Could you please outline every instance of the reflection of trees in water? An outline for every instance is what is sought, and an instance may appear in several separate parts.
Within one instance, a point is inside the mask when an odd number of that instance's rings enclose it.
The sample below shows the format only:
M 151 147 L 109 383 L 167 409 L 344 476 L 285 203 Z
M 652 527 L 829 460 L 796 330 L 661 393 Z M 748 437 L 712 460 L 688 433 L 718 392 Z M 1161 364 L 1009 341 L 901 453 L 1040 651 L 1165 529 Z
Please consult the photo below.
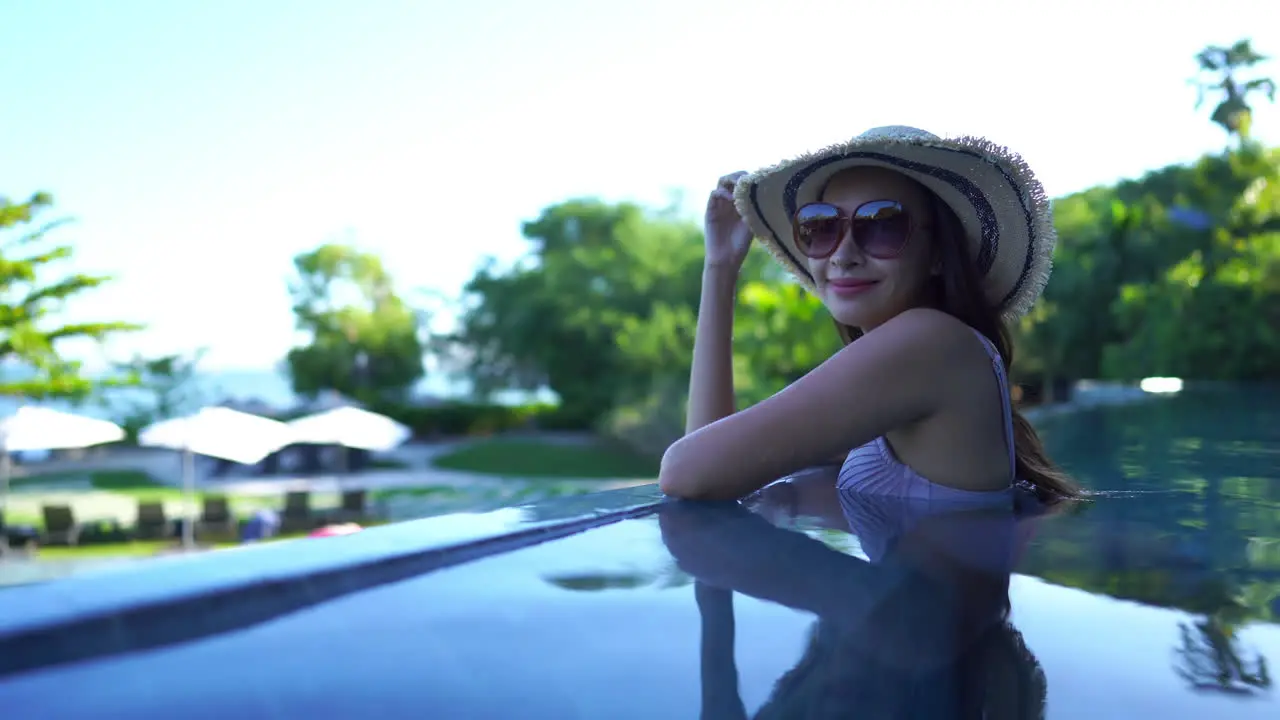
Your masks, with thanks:
M 1180 626 L 1174 670 L 1196 689 L 1245 693 L 1271 687 L 1267 658 L 1242 647 L 1236 632 L 1251 622 L 1280 622 L 1280 396 L 1273 390 L 1225 390 L 1198 392 L 1142 405 L 1101 409 L 1050 421 L 1045 440 L 1052 455 L 1091 489 L 1105 491 L 1076 516 L 1045 524 L 1020 570 L 1092 592 L 1190 612 L 1197 618 Z
M 604 572 L 565 574 L 544 577 L 546 582 L 566 590 L 584 592 L 591 592 L 615 589 L 634 589 L 648 587 L 656 589 L 662 589 L 686 586 L 692 583 L 692 579 L 673 564 L 652 572 Z
M 1106 408 L 1055 419 L 1045 425 L 1048 450 L 1088 487 L 1105 492 L 1074 517 L 1045 525 L 1021 570 L 1058 582 L 1109 595 L 1200 613 L 1215 612 L 1199 596 L 1213 578 L 1226 578 L 1230 586 L 1223 594 L 1243 602 L 1248 620 L 1276 621 L 1280 600 L 1280 394 L 1272 390 L 1223 390 L 1188 392 L 1178 397 L 1134 406 Z
M 1175 671 L 1189 683 L 1193 689 L 1217 691 L 1248 695 L 1258 689 L 1270 689 L 1271 681 L 1266 658 L 1256 653 L 1251 662 L 1242 658 L 1234 626 L 1213 615 L 1193 624 L 1180 623 L 1181 647 L 1175 650 L 1181 661 L 1175 665 Z
M 1202 616 L 1191 623 L 1179 623 L 1180 640 L 1174 654 L 1179 658 L 1173 669 L 1195 689 L 1248 694 L 1256 689 L 1268 689 L 1271 684 L 1266 658 L 1256 653 L 1247 659 L 1236 633 L 1256 612 L 1246 596 L 1236 595 L 1229 578 L 1216 578 L 1202 584 L 1200 590 L 1187 604 L 1187 609 Z

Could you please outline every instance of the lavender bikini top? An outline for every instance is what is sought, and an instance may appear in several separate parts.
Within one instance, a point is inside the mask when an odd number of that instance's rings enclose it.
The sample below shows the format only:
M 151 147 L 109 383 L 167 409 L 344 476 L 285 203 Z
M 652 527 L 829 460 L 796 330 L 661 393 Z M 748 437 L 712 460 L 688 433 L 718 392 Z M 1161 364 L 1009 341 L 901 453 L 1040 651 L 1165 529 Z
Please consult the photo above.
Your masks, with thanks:
M 998 351 L 986 337 L 974 330 L 991 360 L 1002 397 L 1004 433 L 1008 454 L 1010 484 L 1008 488 L 997 491 L 975 491 L 952 488 L 935 483 L 920 475 L 896 457 L 883 435 L 851 451 L 840 469 L 837 486 L 842 490 L 916 500 L 937 500 L 952 503 L 1010 503 L 1016 486 L 1016 460 L 1013 435 L 1011 402 L 1005 369 Z

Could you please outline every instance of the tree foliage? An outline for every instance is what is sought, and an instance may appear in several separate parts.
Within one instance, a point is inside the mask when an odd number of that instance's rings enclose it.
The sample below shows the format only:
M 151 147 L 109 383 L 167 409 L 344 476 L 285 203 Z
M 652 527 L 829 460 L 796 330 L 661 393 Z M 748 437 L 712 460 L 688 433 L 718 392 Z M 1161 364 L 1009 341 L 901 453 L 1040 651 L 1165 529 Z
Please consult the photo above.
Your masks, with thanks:
M 197 383 L 197 367 L 207 350 L 201 349 L 190 354 L 183 353 L 154 357 L 135 356 L 128 361 L 113 364 L 117 374 L 130 388 L 124 392 L 99 392 L 97 401 L 113 420 L 123 427 L 131 441 L 135 441 L 139 432 L 150 424 L 196 411 L 206 400 Z
M 594 200 L 574 200 L 547 208 L 538 219 L 524 225 L 530 253 L 512 268 L 502 269 L 491 263 L 481 268 L 465 289 L 469 300 L 453 343 L 464 352 L 463 368 L 481 393 L 510 387 L 549 387 L 559 395 L 564 413 L 586 424 L 618 414 L 635 426 L 657 423 L 667 427 L 681 424 L 702 275 L 703 244 L 699 227 L 669 211 L 651 213 L 629 202 L 613 205 Z M 830 354 L 838 342 L 833 325 L 818 312 L 821 304 L 785 282 L 771 260 L 759 252 L 750 258 L 740 283 L 741 309 L 736 321 L 739 389 L 754 401 L 776 391 Z
M 1280 260 L 1280 152 L 1248 145 L 1228 153 L 1207 156 L 1190 165 L 1162 168 L 1140 179 L 1059 198 L 1054 207 L 1060 238 L 1053 277 L 1040 304 L 1018 329 L 1024 361 L 1017 366 L 1023 374 L 1073 378 L 1134 379 L 1155 374 L 1200 379 L 1275 380 L 1280 366 L 1280 297 L 1276 281 Z
M 294 258 L 296 276 L 289 287 L 298 328 L 309 335 L 309 344 L 290 350 L 286 362 L 294 391 L 310 398 L 327 389 L 366 402 L 406 393 L 424 375 L 422 330 L 425 318 L 398 295 L 392 279 L 379 258 L 345 245 L 327 244 Z
M 1252 108 L 1249 103 L 1250 95 L 1264 94 L 1270 101 L 1274 101 L 1277 88 L 1275 81 L 1268 77 L 1257 77 L 1250 79 L 1241 79 L 1238 73 L 1252 69 L 1269 58 L 1256 52 L 1252 47 L 1250 39 L 1243 39 L 1228 47 L 1210 45 L 1195 56 L 1200 72 L 1199 77 L 1192 80 L 1198 91 L 1197 109 L 1210 92 L 1221 96 L 1211 116 L 1212 121 L 1222 127 L 1227 133 L 1243 142 L 1249 138 L 1252 124 Z
M 39 219 L 52 205 L 52 197 L 39 192 L 23 202 L 14 202 L 0 196 L 0 365 L 4 370 L 4 378 L 0 383 L 0 395 L 38 399 L 51 398 L 84 399 L 98 386 L 111 381 L 97 381 L 84 375 L 80 362 L 63 358 L 58 346 L 67 340 L 88 338 L 100 343 L 115 334 L 140 329 L 139 325 L 123 322 L 63 323 L 58 318 L 70 300 L 111 280 L 111 276 L 74 273 L 49 277 L 59 263 L 73 256 L 72 246 L 48 242 L 50 233 L 65 224 L 65 220 L 43 222 Z
M 136 355 L 129 361 L 116 364 L 116 369 L 132 379 L 139 389 L 149 396 L 147 401 L 137 403 L 129 412 L 132 418 L 145 418 L 147 423 L 172 418 L 197 410 L 205 399 L 196 383 L 197 368 L 207 349 L 200 349 L 190 354 L 174 354 L 150 358 Z
M 532 389 L 546 384 L 559 395 L 566 414 L 585 419 L 597 418 L 617 403 L 648 391 L 654 368 L 687 365 L 689 316 L 698 296 L 701 267 L 701 241 L 696 226 L 647 212 L 632 204 L 610 205 L 592 200 L 574 200 L 547 208 L 539 218 L 523 226 L 532 250 L 512 268 L 500 269 L 492 262 L 481 268 L 465 288 L 470 300 L 462 315 L 454 346 L 465 348 L 464 368 L 481 394 L 509 387 Z

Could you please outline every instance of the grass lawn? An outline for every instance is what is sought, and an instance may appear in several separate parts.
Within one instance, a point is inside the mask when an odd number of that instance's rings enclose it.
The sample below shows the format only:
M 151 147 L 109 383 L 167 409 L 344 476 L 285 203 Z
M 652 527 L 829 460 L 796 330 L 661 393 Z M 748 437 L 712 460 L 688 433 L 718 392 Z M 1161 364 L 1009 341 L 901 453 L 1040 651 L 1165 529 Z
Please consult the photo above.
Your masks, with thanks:
M 145 472 L 133 470 L 103 470 L 97 471 L 40 474 L 11 479 L 11 487 L 24 492 L 9 495 L 5 518 L 8 525 L 29 525 L 43 530 L 43 519 L 39 509 L 42 504 L 70 504 L 80 521 L 101 517 L 119 517 L 123 508 L 128 507 L 127 517 L 131 518 L 138 502 L 163 502 L 168 513 L 177 514 L 183 506 L 185 495 L 181 489 L 161 484 Z M 280 507 L 283 496 L 240 496 L 215 490 L 207 492 L 195 491 L 194 496 L 198 504 L 207 495 L 226 496 L 231 500 L 233 511 L 244 514 L 261 507 Z M 73 483 L 88 480 L 89 488 Z
M 656 478 L 659 463 L 658 459 L 604 446 L 556 444 L 525 440 L 492 439 L 469 445 L 435 459 L 434 464 L 438 468 L 517 477 L 592 478 Z

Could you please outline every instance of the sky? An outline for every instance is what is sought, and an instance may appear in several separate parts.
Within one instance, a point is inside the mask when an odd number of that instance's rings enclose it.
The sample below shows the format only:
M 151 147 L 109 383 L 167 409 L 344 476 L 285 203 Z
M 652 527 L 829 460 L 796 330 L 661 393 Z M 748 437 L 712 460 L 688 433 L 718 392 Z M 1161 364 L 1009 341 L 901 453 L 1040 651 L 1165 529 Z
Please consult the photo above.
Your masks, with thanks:
M 0 194 L 15 200 L 48 190 L 58 203 L 49 215 L 75 218 L 54 237 L 76 248 L 62 271 L 106 273 L 118 279 L 67 304 L 65 321 L 131 320 L 148 329 L 110 342 L 103 352 L 87 345 L 67 348 L 88 362 L 207 348 L 206 369 L 272 368 L 296 341 L 286 286 L 293 256 L 329 241 L 349 242 L 383 257 L 405 295 L 431 292 L 454 298 L 485 256 L 511 261 L 527 251 L 519 227 L 547 205 L 582 195 L 666 206 L 675 191 L 683 193 L 691 219 L 719 175 L 759 167 L 882 125 L 907 123 L 940 134 L 981 134 L 1022 153 L 1052 195 L 1061 195 L 1222 149 L 1226 136 L 1207 119 L 1212 105 L 1195 110 L 1194 56 L 1202 47 L 1250 37 L 1261 52 L 1280 54 L 1280 25 L 1264 21 L 1274 0 L 1054 2 L 888 2 L 800 0 L 596 0 L 344 1 L 0 0 Z M 1263 103 L 1255 111 L 1255 136 L 1280 145 L 1280 111 Z

